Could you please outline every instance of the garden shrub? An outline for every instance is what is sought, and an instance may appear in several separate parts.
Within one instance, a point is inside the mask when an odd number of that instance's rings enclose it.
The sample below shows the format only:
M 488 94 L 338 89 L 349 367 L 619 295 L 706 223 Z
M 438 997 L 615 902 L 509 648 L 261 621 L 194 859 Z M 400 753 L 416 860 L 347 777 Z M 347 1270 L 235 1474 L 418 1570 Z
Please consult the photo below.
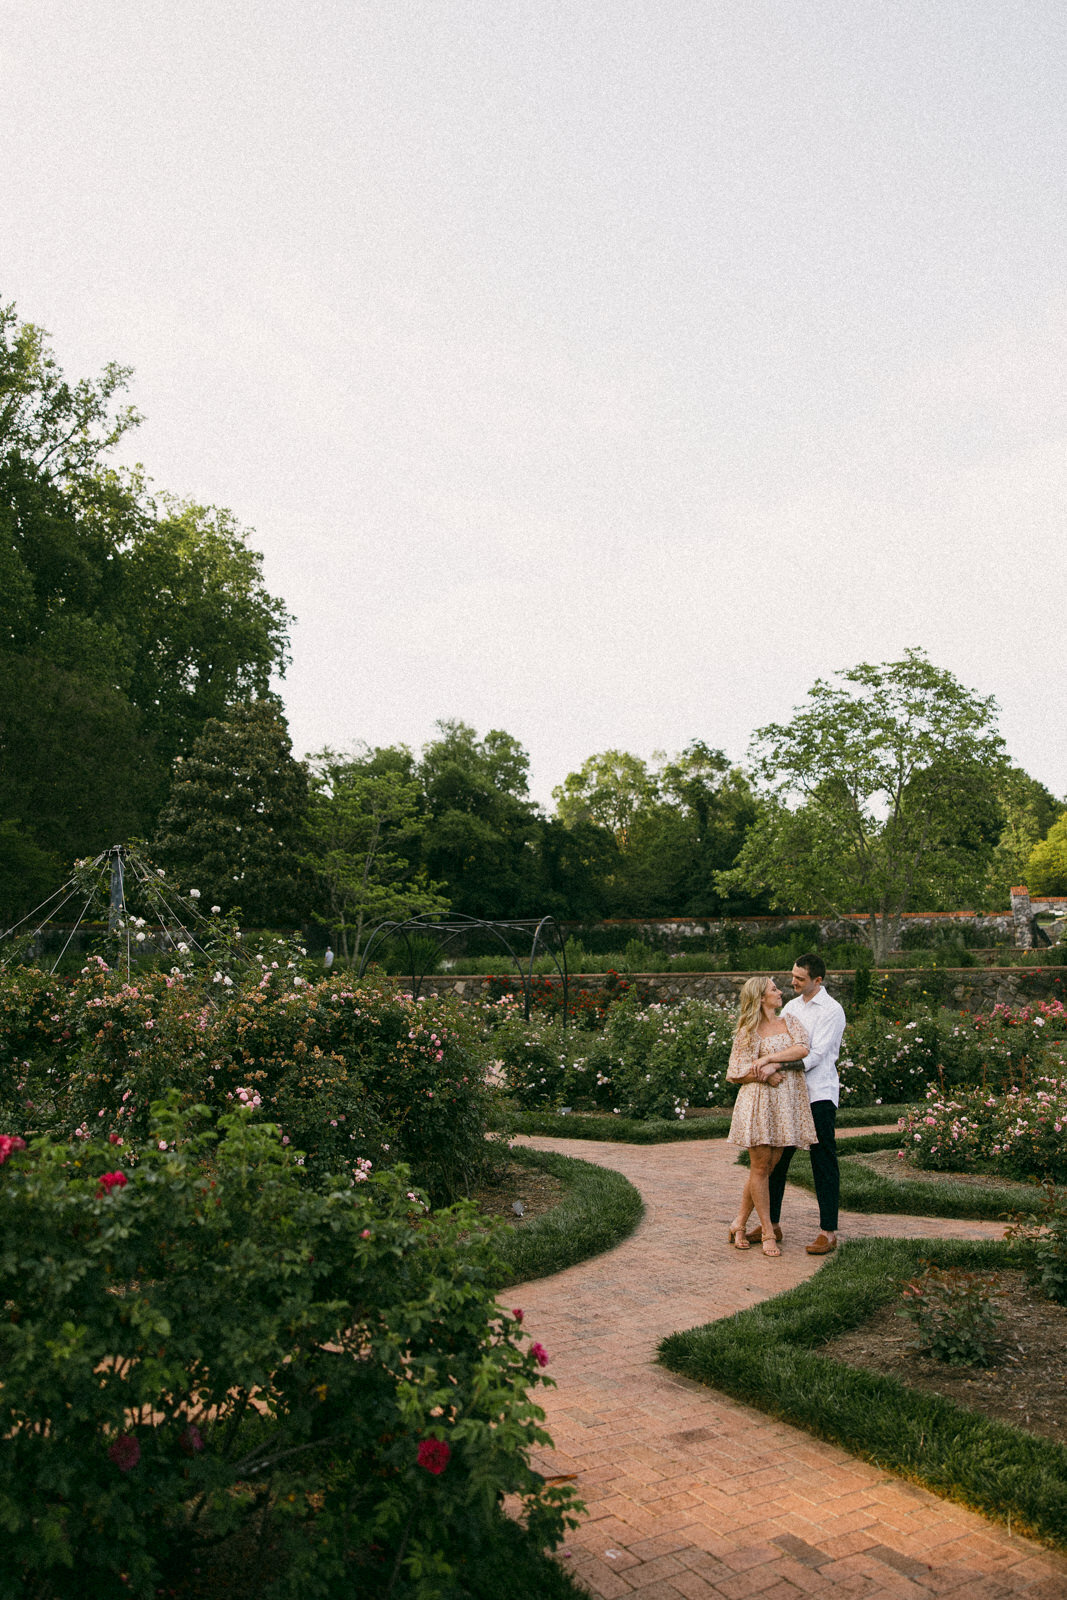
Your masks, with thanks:
M 995 1347 L 997 1330 L 1002 1318 L 995 1301 L 1004 1295 L 994 1275 L 952 1267 L 942 1268 L 923 1262 L 924 1271 L 906 1284 L 903 1290 L 904 1307 L 901 1314 L 913 1322 L 916 1335 L 911 1347 L 949 1364 L 986 1366 L 990 1363 Z
M 494 1301 L 500 1268 L 490 1232 L 467 1203 L 431 1216 L 403 1170 L 336 1175 L 313 1188 L 272 1124 L 255 1124 L 250 1088 L 241 1107 L 209 1126 L 207 1108 L 155 1107 L 151 1141 L 118 1147 L 97 1136 L 72 1149 L 40 1137 L 25 1151 L 0 1143 L 0 1340 L 4 1449 L 0 1457 L 0 1595 L 76 1600 L 100 1590 L 146 1597 L 211 1565 L 214 1544 L 246 1538 L 262 1564 L 255 1593 L 268 1597 L 379 1595 L 459 1600 L 500 1526 L 499 1496 L 513 1494 L 536 1547 L 553 1547 L 572 1518 L 572 1492 L 547 1485 L 529 1466 L 530 1448 L 550 1444 L 529 1391 L 544 1383 L 545 1351 L 524 1341 L 520 1313 L 503 1313 Z
M 732 1039 L 732 1012 L 706 1001 L 689 999 L 672 1006 L 645 1005 L 633 993 L 613 1004 L 600 1031 L 582 1034 L 557 1022 L 514 1014 L 493 1032 L 488 1044 L 509 1094 L 524 1108 L 535 1109 L 567 1105 L 575 1109 L 608 1111 L 629 1117 L 679 1117 L 690 1105 L 720 1105 L 730 1100 L 724 1077 Z
M 226 1111 L 238 1084 L 252 1085 L 288 1142 L 304 1151 L 309 1172 L 325 1175 L 363 1159 L 405 1161 L 436 1204 L 450 1201 L 478 1182 L 496 1157 L 485 1140 L 486 1100 L 479 1067 L 471 1051 L 472 1028 L 461 1002 L 443 999 L 413 1001 L 390 986 L 354 989 L 343 976 L 309 985 L 291 965 L 268 966 L 237 982 L 219 969 L 205 981 L 176 969 L 125 981 L 95 957 L 71 983 L 23 971 L 5 980 L 0 1018 L 0 1074 L 4 1081 L 4 1116 L 29 1120 L 35 1128 L 82 1139 L 97 1131 L 124 1140 L 145 1135 L 150 1104 L 174 1086 L 185 1103 L 202 1102 Z
M 1014 1087 L 1004 1094 L 993 1094 L 983 1089 L 963 1090 L 947 1098 L 932 1090 L 924 1106 L 907 1115 L 901 1132 L 909 1160 L 921 1168 L 952 1172 L 970 1171 L 978 1168 L 1009 1178 L 1067 1184 L 1067 1079 L 1052 1077 L 1035 1080 L 1026 1092 Z
M 1043 1211 L 1017 1215 L 1007 1235 L 1023 1244 L 1030 1276 L 1048 1298 L 1058 1303 L 1067 1305 L 1067 1190 L 1050 1187 L 1046 1190 Z

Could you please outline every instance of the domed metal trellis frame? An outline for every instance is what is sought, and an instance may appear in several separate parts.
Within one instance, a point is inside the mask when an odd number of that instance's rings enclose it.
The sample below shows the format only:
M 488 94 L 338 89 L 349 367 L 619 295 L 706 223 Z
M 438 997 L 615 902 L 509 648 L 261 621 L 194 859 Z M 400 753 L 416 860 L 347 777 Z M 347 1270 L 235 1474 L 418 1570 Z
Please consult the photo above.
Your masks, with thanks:
M 358 973 L 361 979 L 373 957 L 374 948 L 381 949 L 387 939 L 403 939 L 411 966 L 412 996 L 418 999 L 424 979 L 428 976 L 424 966 L 421 972 L 411 934 L 429 934 L 438 940 L 440 951 L 475 929 L 491 934 L 507 953 L 522 986 L 525 1018 L 529 1020 L 534 963 L 539 951 L 550 956 L 562 983 L 564 1026 L 568 1013 L 569 986 L 564 936 L 556 919 L 550 915 L 535 919 L 492 920 L 456 915 L 442 920 L 433 913 L 423 913 L 400 922 L 386 921 L 374 927 L 364 947 Z M 522 936 L 530 938 L 529 954 L 525 961 L 515 948 Z
M 108 876 L 106 907 L 108 934 L 118 945 L 118 967 L 124 966 L 128 982 L 132 976 L 134 947 L 133 921 L 126 900 L 126 882 L 134 883 L 145 897 L 147 916 L 139 921 L 145 942 L 152 940 L 160 951 L 192 951 L 208 960 L 212 958 L 194 930 L 211 931 L 211 924 L 192 899 L 173 888 L 140 850 L 124 845 L 116 845 L 79 864 L 79 870 L 44 901 L 10 927 L 0 931 L 0 946 L 10 939 L 6 954 L 0 954 L 0 972 L 19 957 L 21 944 L 39 940 L 47 924 L 72 902 L 81 909 L 50 969 L 53 976 L 76 935 L 84 925 L 95 902 L 101 899 L 101 884 L 92 875 Z M 239 961 L 251 968 L 254 963 L 242 952 L 237 953 Z

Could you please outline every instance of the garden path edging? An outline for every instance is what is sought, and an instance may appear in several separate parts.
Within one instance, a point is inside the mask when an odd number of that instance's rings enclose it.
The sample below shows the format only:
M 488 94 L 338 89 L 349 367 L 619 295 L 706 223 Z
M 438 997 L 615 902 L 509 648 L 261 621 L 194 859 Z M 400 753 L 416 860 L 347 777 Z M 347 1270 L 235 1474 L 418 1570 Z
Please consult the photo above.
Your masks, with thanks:
M 922 1598 L 935 1594 L 1062 1600 L 1067 1594 L 1067 1560 L 948 1501 L 658 1365 L 655 1352 L 664 1335 L 745 1309 L 810 1277 L 821 1265 L 802 1248 L 819 1231 L 813 1196 L 791 1185 L 786 1196 L 784 1253 L 778 1260 L 730 1249 L 725 1238 L 744 1176 L 723 1140 L 643 1146 L 531 1136 L 515 1141 L 617 1169 L 640 1190 L 647 1210 L 635 1233 L 612 1250 L 550 1277 L 507 1290 L 508 1302 L 523 1307 L 526 1327 L 547 1349 L 558 1388 L 539 1396 L 556 1449 L 539 1453 L 535 1464 L 548 1475 L 573 1474 L 589 1514 L 568 1542 L 567 1564 L 596 1597 L 642 1594 L 649 1600 L 739 1599 L 759 1593 L 774 1600 L 810 1595 Z M 1001 1238 L 1003 1224 L 844 1213 L 842 1236 Z

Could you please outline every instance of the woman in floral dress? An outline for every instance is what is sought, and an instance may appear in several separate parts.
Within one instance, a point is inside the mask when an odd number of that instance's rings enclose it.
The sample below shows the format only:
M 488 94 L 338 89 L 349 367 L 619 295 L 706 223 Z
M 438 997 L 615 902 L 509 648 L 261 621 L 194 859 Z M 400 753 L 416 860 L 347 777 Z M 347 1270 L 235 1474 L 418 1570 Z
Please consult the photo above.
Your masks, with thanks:
M 779 1257 L 781 1233 L 770 1221 L 768 1179 L 784 1147 L 793 1146 L 807 1148 L 817 1142 L 801 1065 L 810 1044 L 803 1026 L 793 1016 L 778 1016 L 783 997 L 772 979 L 759 977 L 748 979 L 741 989 L 739 1011 L 726 1080 L 739 1085 L 728 1140 L 749 1150 L 750 1164 L 737 1217 L 729 1230 L 729 1241 L 738 1249 L 750 1248 L 744 1229 L 754 1208 L 761 1224 L 763 1254 Z

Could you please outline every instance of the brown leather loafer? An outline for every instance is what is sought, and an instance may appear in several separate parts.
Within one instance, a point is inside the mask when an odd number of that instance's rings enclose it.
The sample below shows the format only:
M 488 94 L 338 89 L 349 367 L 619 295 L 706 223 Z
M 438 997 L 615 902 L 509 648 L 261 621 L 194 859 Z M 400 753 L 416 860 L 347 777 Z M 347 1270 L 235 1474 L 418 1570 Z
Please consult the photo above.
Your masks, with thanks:
M 837 1249 L 836 1237 L 832 1242 L 825 1232 L 820 1232 L 816 1239 L 806 1247 L 806 1253 L 817 1256 L 826 1255 Z

